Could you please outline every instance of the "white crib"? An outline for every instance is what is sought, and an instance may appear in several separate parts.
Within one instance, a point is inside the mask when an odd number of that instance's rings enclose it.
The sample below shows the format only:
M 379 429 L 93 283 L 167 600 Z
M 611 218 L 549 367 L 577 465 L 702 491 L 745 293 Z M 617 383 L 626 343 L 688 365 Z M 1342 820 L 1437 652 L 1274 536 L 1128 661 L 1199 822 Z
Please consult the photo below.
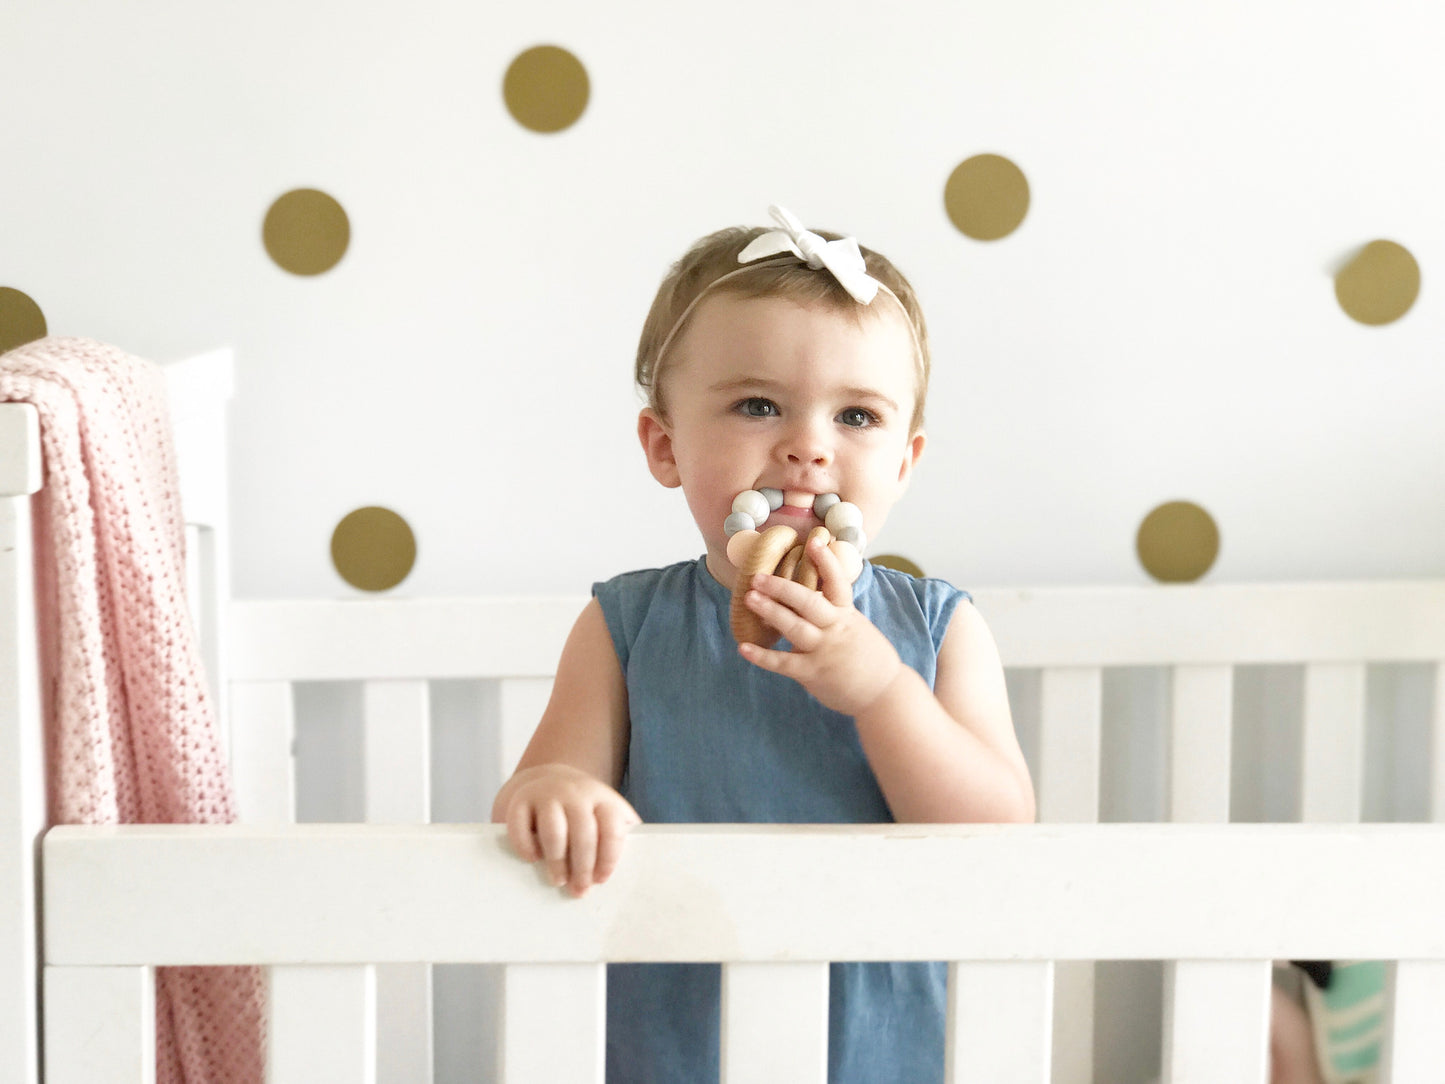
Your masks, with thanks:
M 170 964 L 259 964 L 271 966 L 271 1081 L 431 1081 L 431 964 L 501 964 L 505 975 L 498 1079 L 510 1084 L 601 1081 L 606 961 L 709 960 L 724 963 L 722 1080 L 806 1084 L 826 1080 L 827 960 L 938 959 L 950 961 L 948 1081 L 1075 1083 L 1093 1080 L 1094 960 L 1166 960 L 1162 1078 L 1173 1083 L 1264 1084 L 1272 959 L 1392 960 L 1385 1081 L 1424 1084 L 1445 1080 L 1444 828 L 1430 824 L 1360 825 L 1367 666 L 1384 662 L 1428 663 L 1445 691 L 1445 582 L 980 591 L 976 597 L 1015 676 L 1026 675 L 1038 711 L 1030 744 L 1043 824 L 1034 826 L 645 827 L 635 832 L 616 878 L 581 901 L 566 899 L 510 855 L 496 827 L 429 824 L 430 692 L 437 680 L 480 680 L 499 765 L 512 765 L 542 708 L 562 640 L 583 598 L 206 602 L 205 584 L 224 581 L 224 491 L 206 482 L 225 477 L 217 401 L 229 362 L 218 355 L 177 370 L 173 386 L 187 516 L 196 521 L 198 615 L 225 698 L 243 825 L 224 827 L 57 828 L 43 834 L 43 904 L 37 907 L 34 853 L 43 810 L 29 589 L 27 495 L 39 486 L 33 411 L 0 405 L 0 1084 L 37 1081 L 41 1052 L 48 1084 L 150 1080 L 153 967 Z M 1266 662 L 1304 667 L 1298 824 L 1229 825 L 1234 668 Z M 1169 667 L 1168 819 L 1180 824 L 1099 824 L 1106 669 Z M 365 824 L 294 825 L 295 689 L 312 681 L 360 682 Z M 1431 726 L 1429 816 L 1445 815 L 1445 696 L 1435 696 Z

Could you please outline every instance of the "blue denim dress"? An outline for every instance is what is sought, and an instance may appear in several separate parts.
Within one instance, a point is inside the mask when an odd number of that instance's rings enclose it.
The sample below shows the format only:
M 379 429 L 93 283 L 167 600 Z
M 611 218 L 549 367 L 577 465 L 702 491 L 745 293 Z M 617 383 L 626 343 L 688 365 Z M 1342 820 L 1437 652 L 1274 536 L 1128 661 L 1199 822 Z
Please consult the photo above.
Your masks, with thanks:
M 826 709 L 793 680 L 751 666 L 738 655 L 729 624 L 730 595 L 700 560 L 625 574 L 594 587 L 627 681 L 631 741 L 621 790 L 647 823 L 889 823 L 893 819 L 864 754 L 851 717 Z M 940 963 L 833 963 L 830 969 L 829 1084 L 938 1084 L 943 1078 L 946 966 Z M 607 981 L 607 1079 L 610 1084 L 714 1084 L 718 1080 L 720 968 L 712 964 L 611 965 Z M 938 649 L 956 606 L 970 596 L 943 581 L 913 577 L 866 563 L 854 589 L 855 604 L 894 644 L 903 660 L 933 685 Z

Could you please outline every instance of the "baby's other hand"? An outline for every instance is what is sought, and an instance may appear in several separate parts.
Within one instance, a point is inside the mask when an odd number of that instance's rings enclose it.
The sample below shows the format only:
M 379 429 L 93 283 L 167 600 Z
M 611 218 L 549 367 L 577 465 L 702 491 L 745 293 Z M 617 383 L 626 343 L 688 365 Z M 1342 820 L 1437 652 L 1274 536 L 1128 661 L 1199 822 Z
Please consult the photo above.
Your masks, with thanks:
M 506 822 L 509 839 L 520 857 L 529 862 L 544 861 L 550 882 L 580 898 L 591 886 L 605 882 L 617 867 L 627 832 L 642 821 L 631 805 L 611 786 L 568 764 L 550 763 L 520 770 L 506 785 L 505 806 L 493 814 Z
M 819 590 L 812 590 L 777 576 L 757 575 L 743 602 L 766 623 L 781 633 L 793 646 L 792 652 L 761 648 L 745 642 L 739 649 L 745 659 L 762 668 L 795 679 L 826 707 L 855 717 L 882 695 L 904 666 L 889 640 L 852 604 L 852 583 L 835 553 L 819 540 L 809 539 L 808 555 L 819 572 Z

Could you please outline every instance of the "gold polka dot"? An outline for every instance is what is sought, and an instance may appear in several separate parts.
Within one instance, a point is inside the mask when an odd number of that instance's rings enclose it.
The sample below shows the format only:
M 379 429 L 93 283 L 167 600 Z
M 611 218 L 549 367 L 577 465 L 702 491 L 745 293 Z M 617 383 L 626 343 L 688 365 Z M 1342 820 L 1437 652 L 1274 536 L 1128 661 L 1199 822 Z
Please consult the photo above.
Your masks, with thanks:
M 869 557 L 869 561 L 873 564 L 906 573 L 917 578 L 922 578 L 924 574 L 921 568 L 913 561 L 900 555 L 890 554 Z
M 996 240 L 1013 232 L 1023 220 L 1029 208 L 1030 194 L 1027 179 L 1017 165 L 1008 159 L 995 154 L 982 154 L 967 159 L 956 167 L 945 185 L 944 202 L 948 217 L 962 233 L 977 240 Z
M 387 508 L 373 506 L 353 510 L 339 522 L 332 535 L 331 552 L 334 566 L 345 581 L 355 587 L 369 591 L 384 591 L 396 586 L 410 573 L 415 562 L 417 548 L 413 531 L 401 516 Z
M 28 295 L 14 288 L 0 286 L 0 353 L 46 336 L 48 327 L 41 309 Z
M 1185 501 L 1174 501 L 1160 505 L 1148 514 L 1139 527 L 1136 540 L 1138 557 L 1147 572 L 1157 580 L 1169 583 L 1193 582 L 1206 574 L 1215 562 L 1220 548 L 1220 534 L 1216 523 L 1206 510 L 1194 503 Z
M 587 71 L 577 57 L 565 49 L 551 45 L 540 45 L 524 51 L 512 61 L 504 77 L 503 94 L 506 107 L 517 122 L 532 131 L 550 133 L 568 128 L 580 118 L 588 104 L 590 89 Z
M 271 206 L 266 215 L 263 227 L 263 242 L 272 259 L 282 268 L 297 275 L 316 275 L 328 271 L 339 262 L 347 250 L 350 238 L 349 220 L 345 211 L 332 196 L 314 189 L 296 189 L 282 195 Z
M 1402 246 L 1391 241 L 1375 240 L 1364 246 L 1335 276 L 1335 293 L 1341 308 L 1353 319 L 1366 325 L 1383 325 L 1398 319 L 1410 309 L 1418 296 L 1421 278 L 1419 266 L 1410 252 Z

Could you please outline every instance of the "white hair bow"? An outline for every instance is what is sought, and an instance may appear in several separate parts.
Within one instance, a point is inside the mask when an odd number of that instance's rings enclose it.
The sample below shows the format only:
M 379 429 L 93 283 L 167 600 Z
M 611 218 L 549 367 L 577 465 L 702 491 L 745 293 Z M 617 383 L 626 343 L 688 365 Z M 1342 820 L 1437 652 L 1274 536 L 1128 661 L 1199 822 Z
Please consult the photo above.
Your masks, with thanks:
M 867 273 L 864 259 L 856 239 L 851 237 L 830 241 L 803 227 L 799 220 L 784 208 L 774 205 L 769 208 L 770 215 L 783 229 L 766 232 L 748 244 L 738 256 L 739 263 L 747 263 L 789 251 L 814 270 L 825 269 L 860 303 L 869 305 L 877 293 L 881 284 Z

